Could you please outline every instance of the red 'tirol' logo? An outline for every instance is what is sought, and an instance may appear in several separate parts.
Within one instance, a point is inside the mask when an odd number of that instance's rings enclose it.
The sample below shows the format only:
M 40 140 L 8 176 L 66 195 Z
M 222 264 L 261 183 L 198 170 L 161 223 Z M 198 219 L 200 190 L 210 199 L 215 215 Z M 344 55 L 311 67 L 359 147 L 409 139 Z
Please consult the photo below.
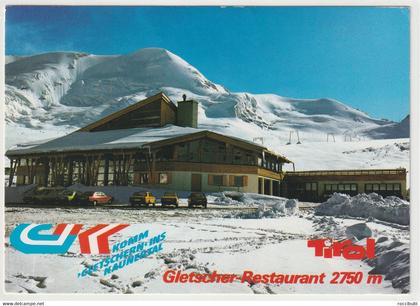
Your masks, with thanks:
M 334 241 L 331 239 L 327 239 L 307 240 L 307 246 L 315 248 L 315 256 L 327 258 L 338 257 L 342 256 L 347 259 L 356 260 L 356 259 L 360 260 L 366 258 L 370 259 L 375 258 L 375 240 L 369 237 L 366 241 L 366 246 L 358 245 L 354 245 L 351 240 Z

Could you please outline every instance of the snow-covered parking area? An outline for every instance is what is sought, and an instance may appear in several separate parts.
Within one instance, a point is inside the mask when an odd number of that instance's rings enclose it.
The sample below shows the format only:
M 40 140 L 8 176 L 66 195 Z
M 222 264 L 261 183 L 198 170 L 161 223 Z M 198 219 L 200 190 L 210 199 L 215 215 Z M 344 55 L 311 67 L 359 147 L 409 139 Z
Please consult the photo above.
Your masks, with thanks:
M 366 278 L 373 265 L 369 266 L 366 261 L 345 259 L 341 257 L 327 258 L 314 256 L 314 248 L 307 248 L 307 240 L 328 237 L 340 238 L 346 231 L 346 227 L 365 221 L 360 219 L 347 219 L 325 216 L 315 216 L 312 210 L 286 212 L 273 210 L 274 206 L 250 212 L 249 207 L 243 208 L 239 206 L 214 209 L 135 210 L 121 209 L 45 208 L 10 207 L 5 209 L 7 242 L 11 231 L 17 224 L 26 223 L 82 223 L 87 226 L 103 223 L 129 223 L 128 227 L 110 237 L 110 246 L 147 229 L 152 236 L 166 231 L 166 238 L 161 251 L 105 276 L 100 270 L 85 277 L 78 277 L 78 273 L 101 259 L 99 255 L 81 254 L 77 239 L 67 254 L 42 254 L 28 255 L 15 250 L 10 244 L 6 243 L 6 288 L 7 292 L 54 293 L 255 293 L 273 294 L 294 293 L 352 293 L 356 294 L 399 293 L 407 289 L 407 285 L 394 288 L 392 282 L 396 277 L 395 275 L 379 284 L 366 284 Z M 304 274 L 327 274 L 325 284 L 266 284 L 235 281 L 231 283 L 164 283 L 163 278 L 164 271 L 178 270 L 183 272 L 241 274 L 248 269 L 255 273 Z M 375 239 L 381 238 L 383 248 L 388 248 L 390 241 L 404 241 L 396 246 L 399 251 L 409 240 L 409 228 L 380 223 L 370 219 L 368 225 Z M 330 284 L 332 272 L 363 272 L 364 280 L 359 284 Z M 380 271 L 385 276 L 387 271 Z

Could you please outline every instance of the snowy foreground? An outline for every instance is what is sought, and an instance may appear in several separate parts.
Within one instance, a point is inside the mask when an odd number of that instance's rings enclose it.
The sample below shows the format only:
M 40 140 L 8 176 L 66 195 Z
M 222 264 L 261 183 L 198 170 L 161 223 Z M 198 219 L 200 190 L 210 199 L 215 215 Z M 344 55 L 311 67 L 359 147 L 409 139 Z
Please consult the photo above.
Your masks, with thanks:
M 92 272 L 85 277 L 78 277 L 78 273 L 103 258 L 98 255 L 81 254 L 77 239 L 67 254 L 59 255 L 29 255 L 19 252 L 6 243 L 6 288 L 7 292 L 36 293 L 199 293 L 290 294 L 294 293 L 367 294 L 387 293 L 398 294 L 409 290 L 408 270 L 409 262 L 409 227 L 380 221 L 373 218 L 366 219 L 344 218 L 314 215 L 314 209 L 297 209 L 296 201 L 267 197 L 265 204 L 253 208 L 249 205 L 227 204 L 222 198 L 223 205 L 210 205 L 209 209 L 137 209 L 33 208 L 14 207 L 6 208 L 6 232 L 7 242 L 11 231 L 19 223 L 82 223 L 88 226 L 103 223 L 127 223 L 131 225 L 110 237 L 111 246 L 131 236 L 148 230 L 151 236 L 166 232 L 162 250 L 117 271 L 104 275 L 103 271 Z M 241 274 L 247 270 L 257 273 L 306 274 L 326 273 L 325 284 L 270 284 L 235 281 L 231 283 L 164 283 L 163 278 L 164 271 L 178 270 L 183 272 Z M 326 258 L 314 256 L 314 248 L 307 248 L 307 240 L 330 237 L 336 239 L 359 237 L 361 246 L 366 244 L 363 236 L 366 232 L 376 240 L 376 259 L 370 261 L 348 260 L 341 257 Z M 339 272 L 363 272 L 363 279 L 360 284 L 329 284 L 334 271 Z M 366 284 L 368 274 L 374 268 L 374 273 L 384 275 L 384 280 L 379 284 Z M 311 203 L 298 203 L 307 208 Z M 264 202 L 260 196 L 258 203 Z

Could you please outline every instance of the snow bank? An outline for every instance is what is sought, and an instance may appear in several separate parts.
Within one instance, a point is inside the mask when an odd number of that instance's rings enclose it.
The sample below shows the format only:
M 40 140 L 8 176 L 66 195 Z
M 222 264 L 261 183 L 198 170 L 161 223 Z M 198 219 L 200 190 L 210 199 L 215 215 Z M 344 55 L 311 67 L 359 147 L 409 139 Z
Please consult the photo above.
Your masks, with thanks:
M 366 194 L 359 194 L 353 197 L 345 194 L 335 193 L 328 200 L 316 208 L 316 214 L 321 215 L 329 215 L 333 216 L 344 215 L 355 217 L 370 218 L 374 218 L 380 220 L 404 225 L 408 225 L 410 217 L 409 210 L 409 203 L 397 197 L 392 196 L 384 198 L 376 193 Z
M 275 196 L 265 195 L 254 193 L 242 193 L 238 192 L 226 191 L 227 192 L 223 192 L 223 196 L 229 198 L 234 201 L 235 201 L 251 206 L 274 206 L 280 203 L 283 203 L 288 199 L 284 198 Z
M 345 232 L 348 238 L 356 238 L 357 240 L 361 240 L 372 236 L 372 230 L 368 227 L 366 223 L 359 223 L 350 226 L 346 228 Z
M 274 218 L 286 216 L 296 215 L 299 209 L 298 201 L 294 199 L 288 199 L 280 197 L 250 193 L 244 193 L 232 191 L 225 191 L 227 192 L 215 193 L 208 196 L 209 202 L 213 202 L 214 204 L 227 205 L 238 205 L 248 207 L 257 207 L 256 211 L 250 211 L 234 212 L 224 217 L 226 218 L 254 219 L 269 218 Z
M 396 240 L 392 240 L 387 237 L 381 237 L 376 240 L 375 254 L 376 252 L 376 258 L 367 260 L 368 265 L 375 267 L 368 274 L 381 274 L 385 275 L 385 280 L 391 280 L 393 288 L 398 288 L 402 290 L 402 293 L 408 293 L 410 290 L 410 251 L 409 244 Z
M 223 192 L 211 193 L 207 195 L 208 201 L 215 204 L 226 205 L 238 205 L 252 207 L 258 206 L 271 207 L 280 205 L 284 205 L 288 199 L 281 197 L 265 195 L 253 193 L 245 193 L 234 191 L 225 191 Z M 292 200 L 288 205 L 292 205 L 297 204 L 297 200 Z
M 409 244 L 403 242 L 396 238 L 391 231 L 383 231 L 379 236 L 375 227 L 366 223 L 360 223 L 344 226 L 342 220 L 332 217 L 323 216 L 312 218 L 314 225 L 314 229 L 321 234 L 321 237 L 329 237 L 337 240 L 350 239 L 356 244 L 366 246 L 366 239 L 371 237 L 375 239 L 375 258 L 371 259 L 364 259 L 373 269 L 369 270 L 369 274 L 379 274 L 384 275 L 385 280 L 391 280 L 393 288 L 399 289 L 404 293 L 408 293 L 410 288 L 410 280 L 409 276 L 410 264 Z
M 239 212 L 233 213 L 224 217 L 227 218 L 251 219 L 274 218 L 283 217 L 287 216 L 296 215 L 298 212 L 298 201 L 294 199 L 277 198 L 277 202 L 272 205 L 259 205 L 257 211 L 247 212 Z
M 243 194 L 239 192 L 221 192 L 217 193 L 212 193 L 208 195 L 207 196 L 208 202 L 211 203 L 218 205 L 241 205 L 245 204 L 242 201 Z

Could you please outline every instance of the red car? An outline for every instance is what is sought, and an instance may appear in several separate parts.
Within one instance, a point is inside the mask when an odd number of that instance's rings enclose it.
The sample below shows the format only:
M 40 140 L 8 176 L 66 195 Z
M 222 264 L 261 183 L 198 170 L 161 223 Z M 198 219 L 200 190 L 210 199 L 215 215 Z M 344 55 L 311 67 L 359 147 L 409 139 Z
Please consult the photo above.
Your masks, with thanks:
M 92 191 L 88 191 L 83 194 L 83 198 L 86 202 L 91 203 L 95 206 L 98 204 L 111 204 L 113 200 L 113 197 L 105 194 L 104 192 L 99 192 L 101 191 L 96 192 Z

